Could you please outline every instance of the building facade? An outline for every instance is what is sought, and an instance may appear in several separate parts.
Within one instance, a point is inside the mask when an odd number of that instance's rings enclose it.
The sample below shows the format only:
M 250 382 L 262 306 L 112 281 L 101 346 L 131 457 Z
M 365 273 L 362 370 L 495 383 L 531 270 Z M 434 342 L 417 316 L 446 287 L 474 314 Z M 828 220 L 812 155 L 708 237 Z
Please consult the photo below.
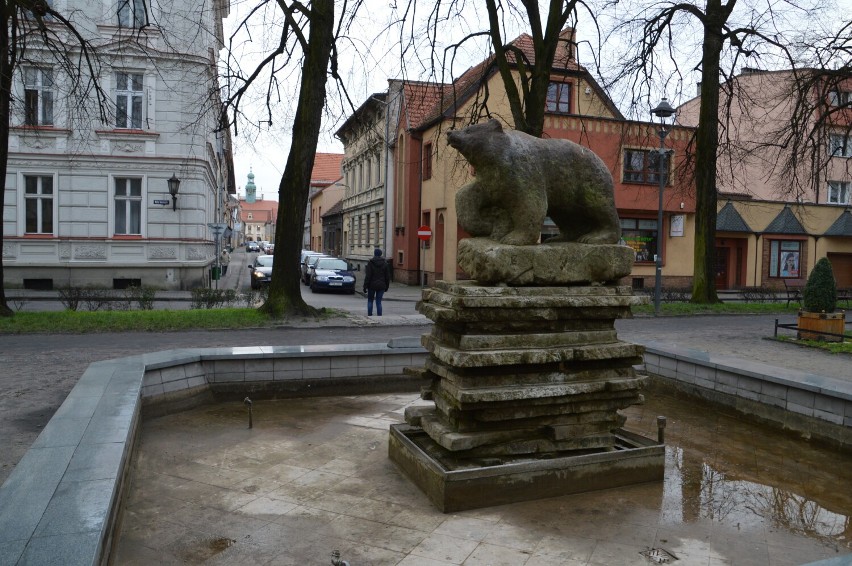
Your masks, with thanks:
M 396 127 L 395 120 L 398 115 L 393 112 L 398 96 L 393 92 L 372 94 L 346 121 L 335 134 L 344 143 L 343 177 L 341 182 L 344 188 L 342 204 L 342 220 L 343 224 L 342 243 L 343 256 L 357 269 L 364 269 L 378 247 L 384 250 L 389 243 L 388 207 L 390 203 L 387 180 L 391 174 L 390 148 L 388 142 L 390 129 Z
M 321 234 L 318 217 L 315 221 L 312 216 L 312 202 L 314 197 L 325 188 L 339 181 L 341 177 L 341 164 L 345 155 L 337 153 L 316 153 L 313 165 L 309 190 L 309 196 L 304 219 L 302 249 L 312 249 L 312 232 L 316 229 Z
M 263 241 L 274 242 L 276 230 L 278 213 L 278 202 L 273 200 L 265 200 L 262 198 L 249 202 L 246 200 L 241 200 L 239 205 L 240 217 L 240 221 L 245 231 L 245 241 L 252 241 L 259 242 Z M 249 173 L 250 182 L 254 175 Z
M 338 255 L 336 254 L 329 254 L 329 246 L 335 242 L 326 241 L 326 228 L 323 215 L 341 202 L 345 188 L 340 183 L 335 183 L 325 187 L 313 195 L 310 200 L 311 214 L 311 245 L 309 249 L 331 255 Z
M 218 103 L 216 72 L 216 55 L 223 45 L 222 22 L 230 7 L 226 0 L 197 3 L 178 2 L 167 6 L 142 0 L 118 4 L 67 0 L 50 4 L 75 23 L 77 29 L 95 49 L 102 70 L 96 80 L 109 99 L 101 115 L 95 98 L 81 98 L 73 88 L 77 77 L 67 76 L 61 63 L 51 57 L 50 50 L 33 45 L 15 75 L 5 199 L 3 256 L 5 285 L 32 288 L 95 285 L 119 288 L 139 284 L 166 289 L 186 289 L 209 284 L 209 267 L 215 260 L 216 248 L 212 224 L 227 224 L 228 195 L 235 193 L 229 136 L 216 134 Z M 180 181 L 176 197 L 169 193 L 169 179 Z M 49 23 L 61 39 L 66 33 L 58 23 Z M 181 12 L 193 12 L 193 18 L 174 17 Z
M 796 78 L 808 77 L 807 72 L 744 70 L 720 91 L 720 119 L 729 126 L 720 133 L 717 182 L 720 198 L 716 242 L 716 284 L 718 289 L 731 289 L 749 286 L 783 287 L 804 285 L 811 270 L 820 258 L 829 257 L 839 287 L 852 287 L 852 223 L 849 211 L 852 195 L 852 79 L 825 85 L 817 80 L 808 82 L 811 88 L 806 94 L 806 102 L 813 108 L 805 128 L 815 141 L 806 155 L 797 159 L 790 153 L 793 145 L 784 140 L 797 106 Z M 700 98 L 695 98 L 678 107 L 678 121 L 697 126 Z
M 680 174 L 692 128 L 673 127 L 666 138 L 666 149 L 672 152 L 663 199 L 663 225 L 658 227 L 659 174 L 657 169 L 658 125 L 626 120 L 589 73 L 576 62 L 572 28 L 568 28 L 550 74 L 543 138 L 567 139 L 592 149 L 605 163 L 613 175 L 616 205 L 621 222 L 623 243 L 634 248 L 636 262 L 627 283 L 639 288 L 653 285 L 655 273 L 654 256 L 658 239 L 662 238 L 664 285 L 679 286 L 691 282 L 693 250 L 694 200 L 688 179 Z M 479 100 L 488 99 L 487 114 L 502 121 L 505 129 L 513 127 L 503 118 L 511 115 L 503 84 L 492 60 L 488 60 L 470 70 L 452 84 L 405 82 L 401 88 L 400 117 L 395 131 L 392 252 L 387 254 L 393 260 L 395 280 L 406 283 L 430 285 L 437 279 L 452 281 L 468 278 L 457 266 L 457 241 L 468 236 L 456 222 L 455 192 L 476 174 L 460 154 L 446 145 L 446 131 L 477 121 L 484 113 L 477 106 Z M 524 34 L 512 43 L 533 62 L 532 39 Z M 556 226 L 547 219 L 541 227 L 542 241 L 556 233 Z M 426 226 L 433 236 L 425 241 L 418 238 L 418 227 Z

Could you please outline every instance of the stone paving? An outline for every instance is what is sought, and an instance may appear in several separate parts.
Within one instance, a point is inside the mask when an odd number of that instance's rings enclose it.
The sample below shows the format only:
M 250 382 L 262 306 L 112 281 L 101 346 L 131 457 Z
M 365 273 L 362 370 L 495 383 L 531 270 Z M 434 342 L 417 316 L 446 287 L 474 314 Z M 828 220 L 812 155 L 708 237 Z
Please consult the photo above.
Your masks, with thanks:
M 670 416 L 667 438 L 669 449 L 665 483 L 584 494 L 443 516 L 386 459 L 387 424 L 401 421 L 402 409 L 416 400 L 412 394 L 264 402 L 255 407 L 255 429 L 247 430 L 243 405 L 211 406 L 146 422 L 115 563 L 329 564 L 332 549 L 352 564 L 658 564 L 667 554 L 678 557 L 677 564 L 800 564 L 833 556 L 842 562 L 851 550 L 850 458 L 746 423 L 704 408 L 652 397 L 646 406 L 628 409 L 628 428 L 653 437 L 656 413 Z M 755 317 L 705 317 L 693 321 L 645 319 L 619 322 L 620 337 L 639 342 L 657 340 L 724 353 L 852 380 L 848 359 L 765 341 L 769 317 L 759 317 L 762 330 L 754 331 Z M 407 334 L 394 326 L 422 324 L 423 318 L 412 310 L 420 289 L 395 286 L 386 300 L 407 302 L 413 312 L 371 319 L 353 312 L 352 324 L 387 327 L 392 335 Z
M 330 564 L 333 550 L 352 565 L 496 565 L 627 566 L 668 562 L 684 566 L 749 565 L 796 565 L 852 553 L 852 492 L 852 458 L 814 447 L 783 434 L 746 423 L 729 414 L 665 396 L 651 396 L 647 404 L 625 410 L 628 429 L 654 437 L 658 413 L 668 415 L 666 481 L 443 515 L 387 459 L 388 425 L 402 421 L 403 408 L 418 401 L 414 394 L 373 395 L 255 402 L 252 429 L 248 429 L 246 408 L 237 402 L 215 405 L 145 421 L 115 556 L 115 564 Z

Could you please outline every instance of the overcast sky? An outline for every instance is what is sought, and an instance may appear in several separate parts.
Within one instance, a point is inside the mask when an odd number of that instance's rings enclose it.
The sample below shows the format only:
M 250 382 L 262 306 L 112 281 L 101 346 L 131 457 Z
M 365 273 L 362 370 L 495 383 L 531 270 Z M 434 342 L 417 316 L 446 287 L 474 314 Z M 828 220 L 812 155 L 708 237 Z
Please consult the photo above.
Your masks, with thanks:
M 356 109 L 373 93 L 386 91 L 388 79 L 401 78 L 398 33 L 384 34 L 378 33 L 393 17 L 388 7 L 391 3 L 369 0 L 369 12 L 363 8 L 348 35 L 348 42 L 339 45 L 341 61 L 340 71 Z M 258 198 L 277 200 L 277 193 L 290 145 L 289 124 L 297 97 L 298 73 L 292 72 L 279 78 L 284 87 L 292 90 L 282 92 L 282 100 L 274 111 L 272 127 L 265 123 L 266 116 L 259 110 L 256 115 L 257 122 L 250 126 L 243 125 L 239 135 L 233 138 L 236 181 L 239 195 L 243 196 L 249 170 L 254 172 Z M 329 153 L 343 153 L 343 145 L 332 135 L 351 111 L 332 94 L 327 101 L 328 106 L 317 151 Z M 652 96 L 656 99 L 665 94 L 676 107 L 694 94 L 697 72 L 687 72 L 680 76 L 680 85 L 673 79 Z M 581 43 L 580 62 L 594 73 L 595 63 L 584 40 L 597 44 L 589 18 L 581 13 L 577 28 L 578 38 Z M 263 26 L 254 25 L 251 42 L 242 42 L 238 56 L 246 69 L 263 49 Z M 455 76 L 487 57 L 487 43 L 485 39 L 459 56 L 454 69 Z M 472 29 L 481 29 L 481 18 L 473 13 L 454 18 L 450 33 L 459 37 Z M 226 39 L 243 15 L 243 10 L 257 5 L 255 0 L 233 1 L 231 14 L 225 22 Z M 852 12 L 852 0 L 840 0 L 832 9 L 820 11 L 821 16 L 838 21 L 848 21 Z M 422 80 L 428 77 L 419 74 L 421 68 L 413 55 L 405 58 L 407 66 L 403 76 Z M 506 42 L 527 31 L 519 27 L 505 31 Z M 604 47 L 605 57 L 618 57 L 609 40 Z M 696 53 L 683 53 L 690 62 L 685 68 L 693 67 Z M 421 53 L 429 51 L 421 45 L 411 53 Z M 454 37 L 442 37 L 443 42 L 449 43 Z M 619 94 L 611 92 L 615 100 L 619 105 Z M 617 6 L 628 6 L 631 1 L 624 1 Z M 403 6 L 403 0 L 397 0 L 396 5 Z M 824 6 L 830 2 L 820 2 Z

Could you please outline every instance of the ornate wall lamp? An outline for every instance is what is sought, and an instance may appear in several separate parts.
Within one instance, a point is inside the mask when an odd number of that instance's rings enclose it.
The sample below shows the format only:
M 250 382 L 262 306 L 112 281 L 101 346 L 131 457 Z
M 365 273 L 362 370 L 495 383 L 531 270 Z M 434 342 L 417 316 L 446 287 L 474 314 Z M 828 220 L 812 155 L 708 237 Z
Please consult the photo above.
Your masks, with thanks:
M 178 194 L 181 181 L 177 178 L 175 174 L 173 173 L 172 177 L 167 180 L 168 190 L 172 198 L 173 207 L 173 211 L 176 211 L 177 194 Z

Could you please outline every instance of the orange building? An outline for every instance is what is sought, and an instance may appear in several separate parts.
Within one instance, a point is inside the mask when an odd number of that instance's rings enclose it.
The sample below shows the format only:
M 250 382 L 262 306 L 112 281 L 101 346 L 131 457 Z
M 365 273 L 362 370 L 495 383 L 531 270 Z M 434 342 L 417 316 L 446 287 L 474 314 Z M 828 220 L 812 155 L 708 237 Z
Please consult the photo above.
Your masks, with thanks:
M 309 197 L 305 215 L 302 249 L 313 249 L 312 234 L 315 230 L 320 236 L 322 232 L 320 217 L 313 218 L 311 207 L 316 194 L 341 179 L 341 167 L 344 155 L 335 153 L 316 153 L 311 176 Z M 314 251 L 321 251 L 319 248 Z M 328 208 L 335 203 L 331 203 Z
M 694 129 L 675 126 L 666 138 L 666 148 L 673 151 L 667 185 L 664 191 L 664 225 L 657 226 L 659 182 L 655 166 L 659 141 L 657 124 L 626 120 L 588 71 L 576 62 L 572 28 L 562 31 L 564 40 L 552 67 L 543 137 L 567 139 L 590 148 L 603 159 L 614 176 L 615 198 L 625 242 L 636 250 L 636 261 L 630 282 L 636 287 L 652 286 L 655 274 L 654 257 L 657 239 L 662 237 L 664 285 L 685 285 L 691 281 L 693 256 L 694 196 L 689 183 L 681 175 L 686 147 Z M 487 114 L 502 121 L 505 127 L 511 128 L 509 108 L 503 84 L 492 58 L 470 69 L 452 84 L 391 81 L 390 98 L 399 97 L 400 116 L 394 138 L 393 221 L 393 245 L 386 255 L 393 260 L 395 280 L 411 284 L 431 284 L 436 278 L 453 281 L 468 277 L 457 268 L 457 243 L 467 236 L 456 222 L 455 193 L 473 174 L 464 158 L 446 144 L 446 131 L 478 120 L 472 117 L 486 114 L 476 109 L 479 102 L 487 99 Z M 530 37 L 524 34 L 511 43 L 523 51 L 531 65 L 535 58 Z M 433 237 L 426 243 L 418 239 L 417 228 L 422 225 L 430 227 Z M 555 233 L 557 228 L 547 219 L 542 227 L 542 240 Z

